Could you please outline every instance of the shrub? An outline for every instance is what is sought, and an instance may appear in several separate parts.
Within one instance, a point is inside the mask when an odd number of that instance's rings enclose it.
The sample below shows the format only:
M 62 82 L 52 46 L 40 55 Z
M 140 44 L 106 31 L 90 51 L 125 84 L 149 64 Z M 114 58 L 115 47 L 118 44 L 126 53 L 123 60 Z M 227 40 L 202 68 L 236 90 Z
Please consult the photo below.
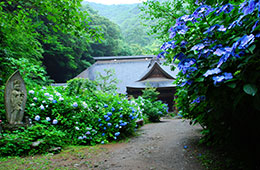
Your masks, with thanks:
M 176 81 L 178 85 L 177 90 L 177 102 L 178 110 L 182 111 L 184 117 L 191 119 L 193 123 L 200 123 L 203 127 L 205 136 L 204 141 L 211 145 L 224 147 L 239 155 L 238 157 L 243 159 L 252 161 L 254 159 L 248 150 L 252 150 L 253 142 L 257 140 L 255 134 L 259 133 L 259 98 L 260 81 L 259 67 L 260 63 L 259 56 L 259 33 L 260 29 L 259 22 L 260 3 L 257 1 L 246 1 L 241 3 L 218 5 L 214 7 L 203 5 L 197 8 L 192 14 L 183 16 L 177 19 L 175 25 L 169 30 L 171 41 L 165 43 L 161 48 L 163 50 L 160 56 L 168 54 L 167 58 L 169 62 L 176 59 L 180 61 L 178 65 L 180 72 Z
M 40 153 L 45 153 L 49 152 L 49 150 L 55 147 L 59 147 L 65 145 L 64 141 L 62 141 L 63 137 L 65 137 L 65 133 L 56 129 L 55 127 L 38 124 L 37 124 L 26 129 L 22 128 L 11 133 L 3 133 L 1 138 L 0 139 L 0 156 L 7 156 L 11 155 L 12 156 L 24 155 L 31 154 L 29 155 Z
M 161 117 L 166 115 L 168 112 L 168 108 L 167 104 L 162 103 L 162 101 L 153 101 L 149 99 L 145 99 L 141 97 L 137 97 L 139 98 L 135 101 L 139 104 L 140 109 L 144 115 L 145 116 L 147 117 L 149 121 L 154 122 L 159 122 Z

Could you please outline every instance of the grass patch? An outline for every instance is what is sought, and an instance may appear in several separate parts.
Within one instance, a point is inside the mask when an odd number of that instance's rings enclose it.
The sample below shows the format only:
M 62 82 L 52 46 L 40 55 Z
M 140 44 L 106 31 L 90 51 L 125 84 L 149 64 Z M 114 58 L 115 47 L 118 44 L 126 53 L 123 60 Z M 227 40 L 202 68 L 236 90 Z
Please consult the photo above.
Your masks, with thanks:
M 101 158 L 105 158 L 103 157 L 107 155 L 106 154 L 107 149 L 99 147 L 100 146 L 68 146 L 60 153 L 55 155 L 50 153 L 48 154 L 23 157 L 10 157 L 0 158 L 0 170 L 5 170 L 9 169 L 16 170 L 21 169 L 32 170 L 51 169 L 60 170 L 58 169 L 66 170 L 97 167 L 101 162 L 102 164 Z

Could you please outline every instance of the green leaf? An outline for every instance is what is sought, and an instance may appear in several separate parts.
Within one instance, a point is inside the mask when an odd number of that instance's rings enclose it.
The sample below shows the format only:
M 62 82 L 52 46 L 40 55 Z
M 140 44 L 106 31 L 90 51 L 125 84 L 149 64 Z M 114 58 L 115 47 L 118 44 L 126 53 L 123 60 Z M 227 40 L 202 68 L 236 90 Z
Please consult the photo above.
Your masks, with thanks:
M 255 96 L 258 90 L 256 86 L 253 84 L 247 84 L 243 86 L 243 88 L 244 92 L 250 95 Z
M 249 50 L 252 54 L 256 46 L 255 44 L 253 45 L 249 48 Z
M 230 83 L 232 84 L 227 84 L 227 86 L 231 88 L 235 88 L 236 87 L 236 83 Z

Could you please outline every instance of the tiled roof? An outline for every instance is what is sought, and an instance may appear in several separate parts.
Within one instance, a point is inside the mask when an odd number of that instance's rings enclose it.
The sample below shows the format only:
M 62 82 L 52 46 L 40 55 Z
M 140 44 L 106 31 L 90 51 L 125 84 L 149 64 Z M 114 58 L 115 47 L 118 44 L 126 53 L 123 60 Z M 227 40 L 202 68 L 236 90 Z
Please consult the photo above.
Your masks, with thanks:
M 95 80 L 96 76 L 97 76 L 97 72 L 104 73 L 105 73 L 104 69 L 114 69 L 115 71 L 115 77 L 119 80 L 118 87 L 118 92 L 121 93 L 126 93 L 126 86 L 130 86 L 134 84 L 136 85 L 138 84 L 144 86 L 145 86 L 145 82 L 140 82 L 136 84 L 135 82 L 136 82 L 151 68 L 148 68 L 149 63 L 151 58 L 149 59 L 145 59 L 148 57 L 142 56 L 137 56 L 136 58 L 133 56 L 129 56 L 131 57 L 126 57 L 122 60 L 118 60 L 110 56 L 110 60 L 97 60 L 97 62 L 87 69 L 78 75 L 77 77 L 88 78 L 91 80 Z M 177 70 L 173 72 L 171 71 L 170 66 L 164 66 L 160 65 L 163 70 L 173 77 L 175 78 L 178 72 Z M 168 81 L 155 82 L 151 83 L 156 86 L 171 85 L 172 85 L 172 81 L 166 80 Z

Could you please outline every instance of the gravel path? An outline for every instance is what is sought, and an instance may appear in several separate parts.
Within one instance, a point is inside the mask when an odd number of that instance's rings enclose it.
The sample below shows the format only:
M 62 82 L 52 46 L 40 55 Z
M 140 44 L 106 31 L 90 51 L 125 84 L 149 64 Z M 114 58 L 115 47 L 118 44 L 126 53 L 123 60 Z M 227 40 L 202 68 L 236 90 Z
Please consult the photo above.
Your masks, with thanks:
M 141 135 L 130 139 L 129 143 L 109 144 L 101 147 L 108 149 L 107 155 L 107 159 L 100 165 L 95 168 L 99 169 L 122 170 L 148 170 L 152 169 L 159 170 L 200 170 L 204 169 L 200 164 L 196 157 L 199 153 L 196 150 L 196 144 L 200 137 L 199 133 L 201 129 L 200 126 L 190 126 L 189 121 L 185 121 L 180 119 L 164 119 L 159 123 L 147 124 L 140 129 L 138 133 Z

